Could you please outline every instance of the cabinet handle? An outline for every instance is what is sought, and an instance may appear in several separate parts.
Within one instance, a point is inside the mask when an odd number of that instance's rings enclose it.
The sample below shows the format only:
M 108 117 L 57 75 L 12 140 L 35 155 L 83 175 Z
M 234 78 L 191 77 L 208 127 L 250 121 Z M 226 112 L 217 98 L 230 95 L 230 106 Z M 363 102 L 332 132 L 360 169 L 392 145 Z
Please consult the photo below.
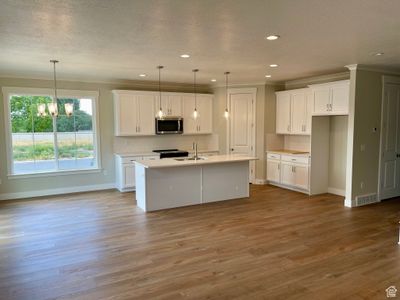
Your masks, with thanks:
M 136 132 L 138 132 L 138 126 L 136 124 Z
M 278 164 L 278 168 L 276 169 L 280 170 L 280 164 Z
M 330 111 L 332 111 L 332 104 L 330 104 Z
M 287 131 L 290 132 L 290 125 L 287 126 Z
M 329 104 L 326 104 L 327 108 L 326 110 L 329 111 Z
M 297 167 L 293 166 L 293 172 L 296 173 L 296 168 Z

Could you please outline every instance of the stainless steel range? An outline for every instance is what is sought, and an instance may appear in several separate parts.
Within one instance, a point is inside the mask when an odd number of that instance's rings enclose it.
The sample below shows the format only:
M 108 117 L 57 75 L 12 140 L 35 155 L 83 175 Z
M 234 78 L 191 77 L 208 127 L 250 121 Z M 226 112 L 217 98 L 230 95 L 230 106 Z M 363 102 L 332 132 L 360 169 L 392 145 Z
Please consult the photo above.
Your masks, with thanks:
M 163 149 L 161 150 L 153 150 L 153 152 L 157 153 L 160 155 L 160 159 L 166 158 L 181 157 L 186 157 L 189 155 L 188 151 L 185 151 L 177 149 Z

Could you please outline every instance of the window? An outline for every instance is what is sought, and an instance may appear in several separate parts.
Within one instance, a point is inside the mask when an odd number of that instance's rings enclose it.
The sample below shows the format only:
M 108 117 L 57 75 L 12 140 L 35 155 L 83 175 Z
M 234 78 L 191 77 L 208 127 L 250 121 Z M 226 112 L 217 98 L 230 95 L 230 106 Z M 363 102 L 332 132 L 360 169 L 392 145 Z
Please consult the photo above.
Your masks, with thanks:
M 50 116 L 47 109 L 47 104 L 53 101 L 51 90 L 3 88 L 6 112 L 8 112 L 6 119 L 8 126 L 7 131 L 8 141 L 8 159 L 9 175 L 16 175 L 99 169 L 99 161 L 96 114 L 97 92 L 58 90 L 59 95 L 57 100 L 59 117 Z M 45 104 L 47 114 L 43 116 L 38 116 L 38 108 L 39 104 Z M 65 103 L 70 103 L 73 107 L 73 115 L 67 116 L 65 112 Z

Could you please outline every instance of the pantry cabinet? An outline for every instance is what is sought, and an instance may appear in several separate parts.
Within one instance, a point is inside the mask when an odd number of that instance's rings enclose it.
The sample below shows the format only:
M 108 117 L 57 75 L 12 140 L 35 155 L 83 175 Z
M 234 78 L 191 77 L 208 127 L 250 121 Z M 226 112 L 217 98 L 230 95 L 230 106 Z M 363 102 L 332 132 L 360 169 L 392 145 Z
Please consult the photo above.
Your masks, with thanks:
M 345 80 L 341 81 L 333 82 L 323 84 L 309 85 L 312 92 L 313 102 L 313 115 L 347 115 L 349 108 L 349 87 L 350 83 L 349 80 Z
M 311 108 L 312 100 L 310 91 L 307 87 L 306 89 L 301 89 L 277 92 L 276 95 L 277 104 L 276 117 L 276 133 L 281 134 L 309 135 L 311 132 Z

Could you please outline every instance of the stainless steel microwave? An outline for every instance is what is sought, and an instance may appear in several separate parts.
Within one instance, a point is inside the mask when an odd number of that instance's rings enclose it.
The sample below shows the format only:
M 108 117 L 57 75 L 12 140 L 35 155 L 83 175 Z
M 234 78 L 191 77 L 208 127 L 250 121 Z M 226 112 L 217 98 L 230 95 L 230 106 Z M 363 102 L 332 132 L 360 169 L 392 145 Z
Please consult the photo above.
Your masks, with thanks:
M 167 134 L 182 134 L 183 132 L 183 118 L 179 117 L 164 117 L 162 118 L 156 118 L 155 121 L 155 128 L 156 134 L 160 135 Z

